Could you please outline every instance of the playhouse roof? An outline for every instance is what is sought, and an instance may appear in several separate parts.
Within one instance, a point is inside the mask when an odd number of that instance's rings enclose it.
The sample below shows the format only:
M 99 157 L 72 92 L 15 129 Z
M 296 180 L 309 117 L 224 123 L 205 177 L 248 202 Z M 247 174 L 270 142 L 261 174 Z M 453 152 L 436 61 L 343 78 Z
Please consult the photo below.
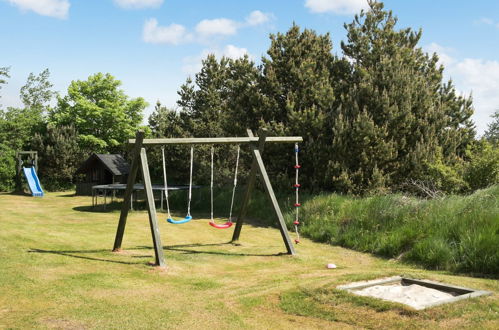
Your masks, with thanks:
M 106 169 L 107 169 L 114 175 L 125 175 L 129 173 L 129 164 L 122 155 L 118 154 L 98 154 L 94 153 L 84 162 L 76 172 L 76 174 L 85 173 L 94 168 L 98 163 L 102 163 Z

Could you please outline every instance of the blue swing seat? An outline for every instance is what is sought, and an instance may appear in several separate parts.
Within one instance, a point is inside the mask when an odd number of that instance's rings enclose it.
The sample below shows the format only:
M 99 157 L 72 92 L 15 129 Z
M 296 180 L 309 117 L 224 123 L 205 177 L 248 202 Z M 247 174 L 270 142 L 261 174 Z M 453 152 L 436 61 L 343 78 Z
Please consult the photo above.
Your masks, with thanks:
M 175 220 L 171 218 L 167 218 L 167 222 L 174 224 L 183 224 L 189 222 L 192 218 L 192 216 L 186 216 L 184 219 L 180 220 Z

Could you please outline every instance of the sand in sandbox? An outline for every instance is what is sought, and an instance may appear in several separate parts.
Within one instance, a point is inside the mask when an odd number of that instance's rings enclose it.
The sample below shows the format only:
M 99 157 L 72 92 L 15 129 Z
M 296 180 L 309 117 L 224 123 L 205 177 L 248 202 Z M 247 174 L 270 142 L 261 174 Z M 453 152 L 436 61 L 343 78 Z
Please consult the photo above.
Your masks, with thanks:
M 359 290 L 352 291 L 357 295 L 373 297 L 396 302 L 408 305 L 416 309 L 423 309 L 426 305 L 434 303 L 454 297 L 452 294 L 444 292 L 434 289 L 414 284 L 405 286 L 400 284 L 394 284 L 392 285 L 380 285 L 372 286 Z

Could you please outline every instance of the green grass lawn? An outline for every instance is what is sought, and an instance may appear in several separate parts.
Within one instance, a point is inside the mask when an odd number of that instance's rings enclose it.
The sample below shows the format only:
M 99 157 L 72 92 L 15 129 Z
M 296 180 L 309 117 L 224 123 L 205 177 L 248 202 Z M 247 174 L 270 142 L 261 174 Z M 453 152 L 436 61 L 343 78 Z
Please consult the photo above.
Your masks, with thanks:
M 137 211 L 130 214 L 121 253 L 111 253 L 119 212 L 93 212 L 87 207 L 92 201 L 87 197 L 73 197 L 68 193 L 49 193 L 43 198 L 4 194 L 0 196 L 0 328 L 49 328 L 72 329 L 97 328 L 197 328 L 201 329 L 256 328 L 264 329 L 315 328 L 374 328 L 387 327 L 406 328 L 421 327 L 438 328 L 499 328 L 498 280 L 457 276 L 443 272 L 421 270 L 393 260 L 376 258 L 370 255 L 305 239 L 297 246 L 298 256 L 278 255 L 285 250 L 278 229 L 244 225 L 241 236 L 241 247 L 228 244 L 233 230 L 217 230 L 210 227 L 206 219 L 196 220 L 184 225 L 167 225 L 162 212 L 160 227 L 168 269 L 162 270 L 149 265 L 154 259 L 146 211 Z M 402 274 L 495 292 L 492 296 L 442 306 L 419 312 L 402 306 L 365 298 L 360 299 L 334 289 L 338 285 L 354 281 Z M 339 269 L 329 270 L 324 267 L 328 263 L 336 263 Z

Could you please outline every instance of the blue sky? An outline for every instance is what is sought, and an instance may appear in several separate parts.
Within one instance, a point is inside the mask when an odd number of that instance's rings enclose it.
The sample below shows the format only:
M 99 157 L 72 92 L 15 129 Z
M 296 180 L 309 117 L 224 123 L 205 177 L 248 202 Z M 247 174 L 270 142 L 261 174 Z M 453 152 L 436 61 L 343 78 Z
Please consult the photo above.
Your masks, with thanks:
M 11 66 L 11 78 L 8 85 L 2 89 L 0 103 L 4 106 L 20 106 L 18 93 L 30 72 L 38 73 L 48 67 L 56 90 L 64 94 L 71 80 L 84 79 L 95 72 L 109 72 L 122 81 L 125 92 L 132 97 L 143 96 L 152 106 L 159 99 L 165 105 L 174 106 L 179 86 L 199 69 L 201 59 L 209 53 L 234 57 L 247 53 L 258 62 L 269 46 L 269 33 L 285 32 L 295 21 L 300 27 L 313 29 L 320 33 L 330 32 L 333 40 L 333 51 L 340 54 L 339 42 L 345 38 L 343 23 L 351 22 L 354 13 L 365 7 L 365 0 L 256 0 L 250 1 L 204 0 L 0 0 L 0 66 Z M 493 111 L 499 108 L 499 0 L 458 1 L 444 0 L 426 0 L 410 1 L 388 0 L 384 3 L 399 19 L 399 27 L 423 28 L 423 37 L 420 44 L 425 50 L 438 53 L 446 67 L 446 77 L 453 79 L 459 92 L 466 94 L 473 93 L 476 111 L 474 118 L 479 134 L 484 131 Z M 146 113 L 146 119 L 152 110 L 151 106 Z

